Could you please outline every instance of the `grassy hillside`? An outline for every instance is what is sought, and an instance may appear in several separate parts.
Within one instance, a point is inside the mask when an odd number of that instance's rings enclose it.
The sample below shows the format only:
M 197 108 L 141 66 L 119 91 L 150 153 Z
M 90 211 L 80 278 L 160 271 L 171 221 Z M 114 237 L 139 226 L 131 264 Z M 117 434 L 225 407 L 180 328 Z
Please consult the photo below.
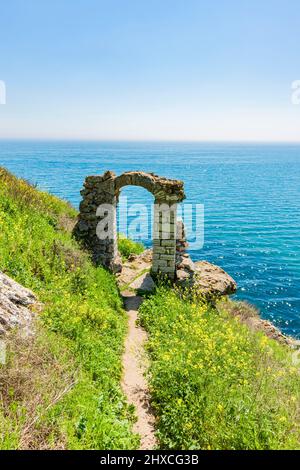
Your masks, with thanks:
M 133 411 L 126 404 L 120 388 L 121 360 L 127 323 L 114 277 L 101 268 L 95 268 L 87 255 L 70 236 L 77 213 L 66 203 L 38 190 L 0 168 L 0 269 L 36 293 L 43 305 L 35 336 L 23 339 L 16 331 L 8 339 L 8 362 L 0 368 L 0 449 L 42 448 L 59 449 L 135 449 L 139 439 L 132 433 Z M 168 449 L 300 449 L 300 383 L 299 368 L 292 364 L 291 351 L 258 333 L 254 333 L 228 313 L 225 301 L 217 310 L 182 292 L 161 287 L 140 306 L 140 321 L 149 333 L 148 349 L 151 361 L 150 382 L 153 405 L 157 415 L 157 425 L 160 448 Z M 120 237 L 119 243 L 123 258 L 128 258 L 131 252 L 139 253 L 142 247 Z
M 38 191 L 25 182 L 14 177 L 5 170 L 0 168 L 0 269 L 36 293 L 44 306 L 35 338 L 23 339 L 16 334 L 11 336 L 8 347 L 8 363 L 0 368 L 0 449 L 28 448 L 125 449 L 136 448 L 139 439 L 131 433 L 132 412 L 126 405 L 120 389 L 121 363 L 120 359 L 127 325 L 114 277 L 101 268 L 95 268 L 85 253 L 81 251 L 70 235 L 76 214 L 68 204 L 49 195 Z
M 150 337 L 148 347 L 151 360 L 150 373 L 151 391 L 155 410 L 158 416 L 158 434 L 161 448 L 181 449 L 300 449 L 300 381 L 299 368 L 293 365 L 291 351 L 269 339 L 261 333 L 253 333 L 245 326 L 229 315 L 224 307 L 219 311 L 186 296 L 162 287 L 156 294 L 144 302 L 140 309 L 140 320 L 149 332 Z

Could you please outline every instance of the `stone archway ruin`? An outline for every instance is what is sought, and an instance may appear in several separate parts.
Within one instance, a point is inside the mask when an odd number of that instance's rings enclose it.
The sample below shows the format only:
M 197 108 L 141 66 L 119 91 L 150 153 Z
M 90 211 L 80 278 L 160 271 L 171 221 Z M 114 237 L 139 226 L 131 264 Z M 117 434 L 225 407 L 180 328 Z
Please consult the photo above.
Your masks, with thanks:
M 143 187 L 153 194 L 154 198 L 153 245 L 153 257 L 152 272 L 165 274 L 174 280 L 176 265 L 176 238 L 177 204 L 185 198 L 182 181 L 169 179 L 150 173 L 135 171 L 127 172 L 117 177 L 112 171 L 108 171 L 102 175 L 87 177 L 84 183 L 84 187 L 81 192 L 82 198 L 79 217 L 74 232 L 75 237 L 82 242 L 87 249 L 92 252 L 94 263 L 103 265 L 111 271 L 116 272 L 121 270 L 121 264 L 118 252 L 117 239 L 117 222 L 116 218 L 118 198 L 122 187 L 130 185 Z M 112 230 L 103 238 L 99 237 L 98 231 L 100 222 L 105 222 L 109 216 Z

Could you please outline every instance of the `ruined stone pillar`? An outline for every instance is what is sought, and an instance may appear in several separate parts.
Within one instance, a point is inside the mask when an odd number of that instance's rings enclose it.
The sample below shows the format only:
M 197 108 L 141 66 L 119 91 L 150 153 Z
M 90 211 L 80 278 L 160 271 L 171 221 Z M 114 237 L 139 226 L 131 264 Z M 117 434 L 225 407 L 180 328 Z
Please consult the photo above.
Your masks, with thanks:
M 155 202 L 154 206 L 153 249 L 153 257 L 152 272 L 156 274 L 159 273 L 167 275 L 169 278 L 174 279 L 175 275 L 176 251 L 176 227 L 177 207 L 177 203 Z
M 78 240 L 82 242 L 84 246 L 92 252 L 93 260 L 97 265 L 101 264 L 114 272 L 118 272 L 121 268 L 120 261 L 118 256 L 117 239 L 117 231 L 116 212 L 117 200 L 115 188 L 115 174 L 107 171 L 104 175 L 87 177 L 84 184 L 84 188 L 81 192 L 83 198 L 80 204 L 80 212 L 79 219 L 74 231 L 74 234 Z

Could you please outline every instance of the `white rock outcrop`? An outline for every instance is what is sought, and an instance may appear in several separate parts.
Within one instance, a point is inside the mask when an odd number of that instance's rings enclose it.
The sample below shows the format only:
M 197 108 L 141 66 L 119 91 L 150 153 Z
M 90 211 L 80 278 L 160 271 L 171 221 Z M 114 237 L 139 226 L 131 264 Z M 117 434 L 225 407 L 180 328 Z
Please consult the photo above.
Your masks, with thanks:
M 31 333 L 31 325 L 34 314 L 30 307 L 37 303 L 36 297 L 33 292 L 27 289 L 0 271 L 0 335 L 4 335 L 11 329 L 16 327 L 24 329 L 25 333 Z

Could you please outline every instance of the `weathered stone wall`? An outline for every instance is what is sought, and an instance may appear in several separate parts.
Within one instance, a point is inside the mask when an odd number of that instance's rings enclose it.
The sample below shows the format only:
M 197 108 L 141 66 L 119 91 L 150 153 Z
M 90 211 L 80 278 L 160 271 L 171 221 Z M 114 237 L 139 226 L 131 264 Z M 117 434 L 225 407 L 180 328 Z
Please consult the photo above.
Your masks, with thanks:
M 84 246 L 92 252 L 95 263 L 103 265 L 114 272 L 120 271 L 121 265 L 117 247 L 117 232 L 116 211 L 119 194 L 122 187 L 129 185 L 141 186 L 151 192 L 155 198 L 154 213 L 153 248 L 153 272 L 167 274 L 170 278 L 174 278 L 175 274 L 176 244 L 176 225 L 177 203 L 184 199 L 183 182 L 176 180 L 171 180 L 142 172 L 127 172 L 117 177 L 113 172 L 108 171 L 104 175 L 87 177 L 81 194 L 83 198 L 80 205 L 80 215 L 74 231 L 76 238 L 83 242 Z M 110 229 L 103 237 L 103 229 L 108 220 Z
M 181 221 L 177 221 L 176 228 L 176 263 L 179 263 L 182 256 L 185 256 L 186 251 L 188 247 L 186 236 L 184 223 Z
M 185 230 L 184 224 L 181 220 L 177 222 L 176 239 L 176 280 L 178 284 L 185 285 L 189 285 L 193 280 L 194 274 L 196 270 L 193 262 L 189 255 L 186 251 L 188 247 Z
M 78 240 L 83 242 L 84 246 L 93 253 L 93 259 L 96 264 L 100 264 L 115 272 L 120 271 L 120 262 L 118 257 L 117 244 L 116 206 L 117 202 L 115 187 L 115 175 L 111 172 L 107 172 L 103 175 L 99 176 L 88 176 L 85 181 L 83 190 L 80 192 L 83 198 L 80 204 L 80 213 L 79 218 L 74 230 L 74 235 Z M 107 238 L 99 238 L 99 234 L 101 227 L 101 223 L 108 214 L 112 220 L 112 233 L 107 232 Z

